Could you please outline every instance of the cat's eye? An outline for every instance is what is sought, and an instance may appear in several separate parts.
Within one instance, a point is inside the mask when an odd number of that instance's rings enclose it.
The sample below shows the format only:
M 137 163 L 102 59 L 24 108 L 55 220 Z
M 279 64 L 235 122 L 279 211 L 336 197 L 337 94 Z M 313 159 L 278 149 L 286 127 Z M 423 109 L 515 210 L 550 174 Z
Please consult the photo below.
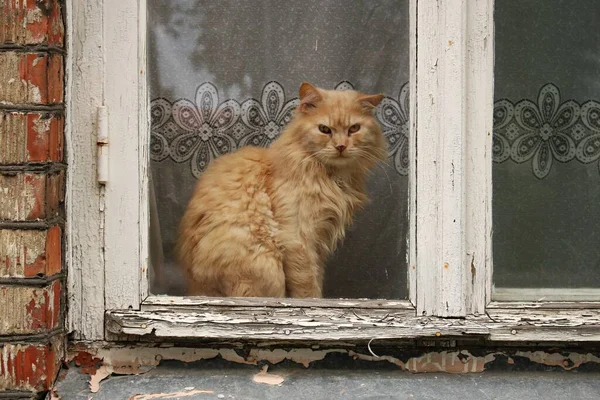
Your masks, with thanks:
M 360 130 L 361 126 L 359 124 L 355 124 L 351 126 L 350 126 L 348 130 L 349 135 L 350 134 L 355 133 Z
M 324 125 L 320 124 L 318 127 L 319 131 L 322 133 L 327 134 L 331 134 L 332 132 L 330 128 Z

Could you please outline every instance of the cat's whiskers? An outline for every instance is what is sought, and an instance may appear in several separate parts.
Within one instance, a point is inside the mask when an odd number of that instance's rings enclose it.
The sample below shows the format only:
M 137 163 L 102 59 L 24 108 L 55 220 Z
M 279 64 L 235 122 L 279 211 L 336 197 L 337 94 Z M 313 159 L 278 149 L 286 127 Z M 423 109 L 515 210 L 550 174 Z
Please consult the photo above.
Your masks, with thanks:
M 375 165 L 383 171 L 386 176 L 388 183 L 390 191 L 390 195 L 393 195 L 393 190 L 390 178 L 386 170 L 382 164 L 389 165 L 386 157 L 386 161 L 385 161 L 378 158 L 374 155 L 362 149 L 358 149 L 357 155 L 375 163 Z M 367 172 L 371 170 L 368 167 L 360 165 Z
M 301 164 L 303 164 L 307 163 L 313 159 L 316 159 L 318 156 L 318 152 L 316 152 L 311 154 L 310 154 L 302 159 L 301 162 Z
M 317 166 L 316 163 L 310 162 L 313 161 L 317 161 L 322 162 L 321 158 L 322 154 L 322 150 L 319 150 L 314 153 L 310 154 L 302 159 L 299 165 L 308 164 L 309 170 L 311 171 Z
M 375 155 L 363 149 L 358 148 L 356 151 L 357 156 L 365 159 L 377 165 L 381 160 Z

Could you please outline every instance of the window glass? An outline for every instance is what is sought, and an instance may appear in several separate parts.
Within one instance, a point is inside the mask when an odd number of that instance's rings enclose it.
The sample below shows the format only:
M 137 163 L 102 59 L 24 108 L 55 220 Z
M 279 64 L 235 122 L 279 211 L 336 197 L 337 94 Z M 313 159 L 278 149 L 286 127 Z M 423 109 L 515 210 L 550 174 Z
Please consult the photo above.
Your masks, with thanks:
M 503 0 L 495 2 L 495 87 L 493 164 L 493 226 L 494 284 L 496 288 L 600 288 L 600 189 L 600 28 L 600 2 L 592 0 Z
M 309 1 L 210 1 L 206 0 L 170 1 L 148 0 L 148 55 L 151 104 L 151 224 L 150 241 L 152 265 L 151 291 L 156 294 L 183 294 L 184 281 L 173 255 L 178 225 L 196 184 L 213 160 L 242 146 L 267 146 L 276 139 L 298 103 L 298 90 L 303 80 L 327 89 L 355 89 L 365 93 L 383 93 L 386 97 L 378 108 L 377 115 L 389 144 L 389 159 L 376 168 L 368 184 L 371 200 L 346 232 L 346 238 L 326 264 L 324 297 L 406 298 L 408 211 L 408 115 L 409 43 L 408 0 L 353 1 L 351 6 L 345 0 Z M 186 123 L 174 111 L 175 105 L 192 110 Z M 206 109 L 199 111 L 198 99 L 204 99 Z

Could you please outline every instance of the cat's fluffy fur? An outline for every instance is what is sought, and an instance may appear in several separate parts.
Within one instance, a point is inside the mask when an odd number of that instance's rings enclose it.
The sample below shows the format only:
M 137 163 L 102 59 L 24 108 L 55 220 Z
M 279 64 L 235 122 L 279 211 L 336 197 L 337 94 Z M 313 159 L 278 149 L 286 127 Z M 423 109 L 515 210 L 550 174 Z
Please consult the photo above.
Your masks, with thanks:
M 370 169 L 386 155 L 385 141 L 380 127 L 373 115 L 373 109 L 383 99 L 382 95 L 366 95 L 353 91 L 327 91 L 304 83 L 300 89 L 300 104 L 293 119 L 270 148 L 245 147 L 234 153 L 221 157 L 212 163 L 200 179 L 181 222 L 177 250 L 179 262 L 186 271 L 189 295 L 280 297 L 321 297 L 325 261 L 341 239 L 354 214 L 366 201 L 365 180 Z M 328 127 L 332 133 L 322 133 L 323 126 Z M 355 133 L 356 124 L 361 126 Z

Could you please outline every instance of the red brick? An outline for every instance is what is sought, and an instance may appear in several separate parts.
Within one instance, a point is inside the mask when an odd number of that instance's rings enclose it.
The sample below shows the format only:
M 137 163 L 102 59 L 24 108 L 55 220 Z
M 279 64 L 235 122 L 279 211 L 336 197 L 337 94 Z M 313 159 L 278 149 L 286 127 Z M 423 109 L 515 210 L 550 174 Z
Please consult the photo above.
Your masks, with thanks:
M 64 130 L 64 119 L 60 114 L 33 112 L 29 113 L 23 112 L 0 112 L 0 164 L 14 164 L 32 162 L 63 162 Z
M 61 206 L 64 202 L 64 172 L 60 170 L 60 172 L 47 175 L 46 192 L 46 214 L 47 218 L 50 218 L 59 215 Z
M 56 105 L 64 102 L 64 79 L 63 56 L 52 48 L 64 47 L 63 0 L 0 0 L 0 45 L 36 45 L 36 52 L 12 51 L 0 51 L 0 103 L 18 109 L 24 105 Z M 44 112 L 12 112 L 0 111 L 0 165 L 35 163 L 63 162 L 64 120 L 60 113 Z M 59 214 L 64 200 L 64 171 L 38 172 L 14 172 L 5 167 L 0 174 L 0 220 L 17 221 L 30 221 L 53 218 Z M 32 287 L 13 284 L 0 285 L 0 335 L 36 335 L 44 335 L 61 326 L 61 307 L 63 288 L 60 281 L 56 280 L 42 287 Z M 63 336 L 52 333 L 51 339 L 41 339 L 39 343 L 33 343 L 34 337 L 29 338 L 29 343 L 0 343 L 0 392 L 7 390 L 39 392 L 50 388 L 56 376 L 63 354 Z M 7 279 L 34 277 L 40 275 L 52 276 L 60 272 L 62 263 L 62 232 L 58 225 L 45 230 L 0 230 L 0 277 Z
M 45 198 L 46 174 L 21 173 L 17 173 L 13 175 L 0 175 L 0 193 L 4 194 L 0 198 L 0 219 L 9 220 L 33 220 L 45 218 Z
M 39 288 L 33 287 L 10 285 L 0 285 L 0 314 L 2 317 L 0 320 L 0 335 L 19 335 L 44 333 L 56 328 L 60 325 L 60 315 L 61 287 L 60 281 L 55 280 L 47 286 Z
M 59 225 L 55 225 L 49 229 L 46 236 L 45 247 L 46 258 L 45 273 L 46 276 L 51 276 L 62 271 L 62 231 Z M 31 276 L 39 274 L 34 269 L 30 271 L 26 270 L 26 276 Z
M 61 230 L 58 225 L 52 227 L 48 230 L 0 230 L 0 277 L 4 278 L 11 277 L 21 277 L 19 278 L 42 276 L 51 276 L 61 271 Z
M 44 45 L 63 46 L 64 36 L 64 28 L 59 0 L 28 1 L 20 0 L 0 0 L 0 43 L 4 44 L 37 45 Z
M 9 173 L 0 174 L 0 216 L 0 220 L 23 221 L 27 221 L 47 219 L 55 217 L 59 214 L 60 207 L 64 200 L 64 171 L 60 171 L 49 174 L 27 172 Z
M 30 391 L 37 392 L 50 389 L 58 372 L 64 347 L 58 338 L 51 341 L 52 342 L 41 344 L 4 344 L 0 349 L 0 390 Z
M 36 104 L 45 105 L 58 104 L 63 101 L 63 88 L 64 82 L 63 59 L 62 55 L 55 54 L 9 52 L 0 52 L 0 61 L 0 102 L 11 104 Z

